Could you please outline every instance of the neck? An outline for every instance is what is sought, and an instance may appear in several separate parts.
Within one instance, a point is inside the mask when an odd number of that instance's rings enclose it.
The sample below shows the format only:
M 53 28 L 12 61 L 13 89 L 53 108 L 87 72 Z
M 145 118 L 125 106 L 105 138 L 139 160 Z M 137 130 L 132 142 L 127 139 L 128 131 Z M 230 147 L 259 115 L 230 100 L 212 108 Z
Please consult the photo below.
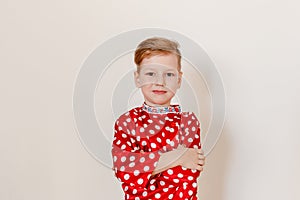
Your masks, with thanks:
M 166 106 L 162 105 L 154 106 L 148 105 L 145 101 L 142 107 L 143 110 L 149 113 L 155 113 L 159 114 L 168 113 L 180 113 L 181 111 L 181 107 L 178 105 L 168 105 Z
M 169 107 L 170 106 L 170 102 L 168 102 L 164 104 L 155 104 L 149 103 L 149 102 L 145 100 L 145 104 L 152 107 Z

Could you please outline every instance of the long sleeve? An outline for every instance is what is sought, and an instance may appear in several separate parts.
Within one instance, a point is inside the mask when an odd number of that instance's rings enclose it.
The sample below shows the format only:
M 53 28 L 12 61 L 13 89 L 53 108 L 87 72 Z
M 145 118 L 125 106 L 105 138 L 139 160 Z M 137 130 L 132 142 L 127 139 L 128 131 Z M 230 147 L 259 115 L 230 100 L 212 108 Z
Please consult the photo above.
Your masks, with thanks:
M 116 121 L 114 127 L 114 138 L 112 144 L 112 152 L 115 175 L 121 183 L 125 196 L 125 200 L 131 200 L 168 199 L 172 199 L 176 200 L 185 199 L 195 200 L 197 191 L 197 178 L 201 172 L 196 170 L 192 170 L 179 166 L 170 168 L 160 173 L 153 175 L 152 174 L 158 163 L 161 154 L 175 149 L 181 144 L 191 148 L 200 148 L 200 125 L 194 113 L 181 113 L 178 106 L 171 107 L 163 109 L 151 108 L 145 106 L 135 108 L 120 116 Z
M 150 178 L 152 173 L 156 166 L 159 159 L 160 155 L 158 151 L 150 152 L 145 152 L 141 151 L 139 137 L 136 137 L 136 130 L 134 123 L 131 122 L 135 119 L 132 119 L 129 114 L 120 117 L 116 122 L 114 128 L 114 137 L 112 149 L 112 153 L 113 157 L 115 174 L 119 181 L 121 182 L 137 188 L 145 188 L 149 183 Z
M 181 130 L 182 130 L 181 135 L 181 141 L 184 146 L 191 148 L 201 148 L 200 128 L 200 124 L 199 121 L 196 116 L 193 112 L 188 112 L 190 113 L 184 113 L 182 117 Z

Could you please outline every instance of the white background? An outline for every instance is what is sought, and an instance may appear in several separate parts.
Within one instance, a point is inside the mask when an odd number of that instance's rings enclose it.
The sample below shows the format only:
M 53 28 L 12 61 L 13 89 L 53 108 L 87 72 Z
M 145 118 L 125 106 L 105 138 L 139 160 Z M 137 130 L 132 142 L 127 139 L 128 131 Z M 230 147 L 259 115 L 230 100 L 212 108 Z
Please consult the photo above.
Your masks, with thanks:
M 300 183 L 300 130 L 299 126 L 300 102 L 300 63 L 299 59 L 300 45 L 299 11 L 300 5 L 298 1 L 269 0 L 187 1 L 164 0 L 90 1 L 54 0 L 50 1 L 32 0 L 1 0 L 0 5 L 0 56 L 1 119 L 0 134 L 0 200 L 77 200 L 122 199 L 122 192 L 119 184 L 110 170 L 98 163 L 83 147 L 76 132 L 72 109 L 72 94 L 75 81 L 81 65 L 90 52 L 107 39 L 124 31 L 145 27 L 159 27 L 177 31 L 191 38 L 203 46 L 218 67 L 223 79 L 227 96 L 227 118 L 222 135 L 216 147 L 207 159 L 205 170 L 200 179 L 199 195 L 201 200 L 279 200 L 283 199 L 292 200 L 300 199 L 299 187 Z

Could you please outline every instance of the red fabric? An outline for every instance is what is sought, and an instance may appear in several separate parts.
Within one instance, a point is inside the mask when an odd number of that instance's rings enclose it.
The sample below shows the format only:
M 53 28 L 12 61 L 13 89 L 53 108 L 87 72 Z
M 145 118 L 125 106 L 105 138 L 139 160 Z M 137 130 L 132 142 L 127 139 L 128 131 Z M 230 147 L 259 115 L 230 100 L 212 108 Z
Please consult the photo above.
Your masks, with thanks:
M 155 168 L 161 154 L 176 148 L 181 144 L 187 147 L 194 148 L 200 148 L 200 125 L 194 113 L 190 112 L 180 112 L 176 109 L 177 112 L 159 113 L 151 113 L 141 107 L 137 107 L 122 115 L 116 120 L 114 138 L 112 148 L 112 153 L 114 164 L 115 175 L 122 184 L 122 187 L 125 194 L 125 200 L 140 200 L 163 199 L 172 199 L 176 200 L 183 199 L 193 200 L 197 199 L 197 178 L 201 173 L 196 170 L 192 170 L 179 166 L 174 167 L 153 176 L 151 176 L 152 172 Z M 171 105 L 177 109 L 178 105 Z

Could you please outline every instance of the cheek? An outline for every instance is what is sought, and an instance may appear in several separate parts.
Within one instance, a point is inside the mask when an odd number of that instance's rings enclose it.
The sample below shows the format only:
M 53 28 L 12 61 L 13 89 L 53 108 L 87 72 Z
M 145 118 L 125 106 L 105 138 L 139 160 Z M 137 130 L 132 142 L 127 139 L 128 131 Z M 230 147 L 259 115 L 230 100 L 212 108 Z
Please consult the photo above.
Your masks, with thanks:
M 166 88 L 171 91 L 176 92 L 177 88 L 178 90 L 179 84 L 177 83 L 173 83 L 175 82 L 166 84 Z
M 151 90 L 152 86 L 152 84 L 150 83 L 146 84 L 143 84 L 141 88 L 143 92 L 146 92 Z
M 148 78 L 141 78 L 140 81 L 140 83 L 142 87 L 154 84 L 155 82 L 150 78 L 146 79 Z

